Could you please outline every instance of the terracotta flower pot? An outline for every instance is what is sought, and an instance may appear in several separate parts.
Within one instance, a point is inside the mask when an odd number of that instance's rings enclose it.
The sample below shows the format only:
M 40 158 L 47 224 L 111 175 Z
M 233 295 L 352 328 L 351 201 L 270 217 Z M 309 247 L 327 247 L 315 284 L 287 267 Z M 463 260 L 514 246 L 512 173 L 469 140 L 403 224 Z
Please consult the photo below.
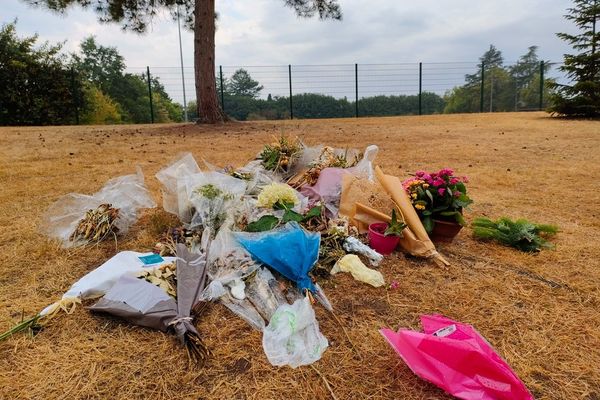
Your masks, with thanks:
M 463 226 L 453 221 L 446 221 L 434 219 L 434 227 L 430 237 L 432 241 L 441 242 L 452 242 Z
M 398 244 L 400 239 L 398 236 L 394 235 L 385 236 L 384 233 L 388 226 L 388 224 L 383 222 L 377 222 L 369 225 L 369 229 L 368 233 L 369 243 L 370 247 L 378 252 L 383 255 L 389 255 L 394 251 Z

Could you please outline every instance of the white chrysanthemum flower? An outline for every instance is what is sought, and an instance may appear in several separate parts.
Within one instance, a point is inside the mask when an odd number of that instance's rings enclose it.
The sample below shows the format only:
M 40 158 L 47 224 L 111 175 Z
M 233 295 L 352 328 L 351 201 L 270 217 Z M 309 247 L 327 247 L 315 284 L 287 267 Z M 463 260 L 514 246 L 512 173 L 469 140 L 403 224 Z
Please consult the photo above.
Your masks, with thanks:
M 273 183 L 264 187 L 258 197 L 258 207 L 272 208 L 278 201 L 283 204 L 291 204 L 295 205 L 299 203 L 295 190 L 287 184 L 277 183 Z

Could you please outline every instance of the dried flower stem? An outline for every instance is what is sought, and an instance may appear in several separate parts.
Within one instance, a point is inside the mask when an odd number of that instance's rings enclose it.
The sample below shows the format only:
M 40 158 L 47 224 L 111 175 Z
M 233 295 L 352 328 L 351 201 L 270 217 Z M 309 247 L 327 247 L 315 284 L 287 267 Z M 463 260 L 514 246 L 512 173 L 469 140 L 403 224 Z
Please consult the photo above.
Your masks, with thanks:
M 337 400 L 337 398 L 335 394 L 332 389 L 330 384 L 324 375 L 315 367 L 311 364 L 312 365 L 309 365 L 317 374 L 323 381 L 331 396 L 333 400 Z

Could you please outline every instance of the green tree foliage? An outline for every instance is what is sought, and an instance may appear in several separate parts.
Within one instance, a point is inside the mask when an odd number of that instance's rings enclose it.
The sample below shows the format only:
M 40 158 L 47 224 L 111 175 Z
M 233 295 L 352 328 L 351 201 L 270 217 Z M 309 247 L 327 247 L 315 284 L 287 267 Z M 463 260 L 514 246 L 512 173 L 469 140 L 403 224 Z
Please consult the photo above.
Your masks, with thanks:
M 80 45 L 80 54 L 73 54 L 72 57 L 76 68 L 79 72 L 84 74 L 87 79 L 105 93 L 111 94 L 119 84 L 126 66 L 123 58 L 115 47 L 106 47 L 97 44 L 94 36 L 89 36 L 82 41 Z
M 228 116 L 236 120 L 285 119 L 290 118 L 289 103 L 289 97 L 267 95 L 266 99 L 258 98 L 253 89 L 262 88 L 259 82 L 253 79 L 246 70 L 238 70 L 227 83 L 224 92 L 224 109 Z M 350 117 L 355 116 L 355 103 L 349 101 L 345 98 L 336 98 L 332 96 L 315 93 L 301 93 L 292 96 L 294 118 L 327 118 Z M 378 96 L 359 99 L 359 116 L 385 116 L 418 114 L 418 95 L 406 96 Z M 423 92 L 422 97 L 422 105 L 423 113 L 430 114 L 443 112 L 444 107 L 444 100 L 435 93 Z M 244 91 L 236 88 L 240 87 L 230 83 L 241 80 L 234 78 L 239 71 L 243 71 L 243 82 L 252 82 L 244 88 L 251 88 Z M 192 111 L 196 103 L 190 102 L 188 106 L 188 114 L 192 121 L 195 115 Z M 220 82 L 217 76 L 217 89 Z
M 244 69 L 240 69 L 236 70 L 227 84 L 227 89 L 228 93 L 234 96 L 238 96 L 254 98 L 258 97 L 263 87 L 259 82 L 253 79 L 248 72 Z M 217 82 L 219 84 L 221 83 Z
M 70 67 L 67 63 L 65 57 L 61 55 L 61 44 L 51 45 L 47 42 L 36 47 L 37 36 L 18 38 L 16 31 L 16 22 L 3 25 L 0 29 L 0 81 L 2 85 L 0 92 L 0 125 L 52 125 L 69 124 L 75 121 L 75 105 L 72 87 L 82 84 L 77 81 L 73 82 Z
M 465 75 L 465 85 L 456 87 L 449 91 L 445 96 L 446 105 L 444 109 L 444 113 L 462 113 L 479 112 L 481 105 L 481 74 L 483 65 L 484 81 L 483 90 L 484 94 L 483 101 L 483 110 L 491 112 L 500 111 L 511 111 L 539 109 L 540 79 L 541 62 L 537 55 L 537 46 L 529 47 L 528 52 L 521 57 L 517 63 L 511 66 L 505 66 L 501 51 L 491 44 L 489 49 L 481 56 L 477 73 Z M 545 85 L 543 98 L 546 102 L 551 94 L 550 85 Z M 544 62 L 544 73 L 548 72 L 551 63 Z M 545 82 L 550 84 L 554 80 L 546 77 Z
M 286 119 L 290 117 L 289 108 L 289 97 L 276 97 L 269 99 L 256 99 L 240 96 L 233 96 L 225 94 L 225 110 L 228 116 L 236 120 L 279 119 Z M 344 98 L 339 99 L 331 96 L 312 93 L 293 94 L 294 118 L 330 118 L 355 117 L 355 104 Z M 418 114 L 418 96 L 376 96 L 359 99 L 359 116 L 379 116 L 412 115 Z M 444 100 L 439 96 L 433 93 L 423 93 L 423 114 L 442 113 L 444 107 Z
M 81 42 L 80 53 L 72 56 L 77 69 L 91 84 L 98 88 L 107 96 L 115 102 L 122 121 L 126 123 L 151 123 L 150 104 L 148 94 L 147 78 L 145 74 L 136 74 L 126 73 L 124 59 L 115 47 L 108 47 L 97 44 L 94 37 L 88 37 Z M 181 106 L 173 103 L 160 82 L 156 77 L 151 77 L 151 83 L 153 94 L 153 104 L 156 122 L 178 122 L 182 119 L 181 115 L 182 111 Z
M 111 98 L 106 95 L 92 83 L 85 83 L 83 90 L 84 105 L 81 111 L 81 117 L 80 122 L 83 124 L 97 125 L 106 124 L 116 124 L 121 123 L 121 117 L 118 106 Z
M 294 110 L 294 117 L 301 118 L 324 118 L 347 117 L 352 116 L 354 112 L 353 106 L 345 98 L 341 99 L 337 99 L 331 96 L 311 93 L 295 94 L 292 99 Z
M 195 121 L 198 117 L 198 109 L 197 104 L 195 100 L 193 100 L 187 102 L 187 106 L 188 118 L 189 121 Z
M 219 106 L 215 81 L 211 80 L 215 73 L 215 21 L 216 17 L 214 0 L 67 0 L 23 0 L 34 5 L 42 5 L 53 11 L 62 12 L 75 5 L 92 9 L 98 13 L 102 22 L 116 22 L 121 24 L 123 28 L 139 32 L 144 32 L 152 19 L 162 10 L 168 10 L 175 19 L 181 14 L 187 26 L 194 31 L 194 49 L 196 89 L 196 97 L 199 102 L 198 106 L 199 122 L 214 123 L 223 121 L 224 116 Z M 307 18 L 317 16 L 321 19 L 341 19 L 341 11 L 337 0 L 283 0 L 285 5 L 293 9 L 298 16 Z
M 71 59 L 61 53 L 62 46 L 45 43 L 36 46 L 38 36 L 19 38 L 16 33 L 16 23 L 2 25 L 0 32 L 0 82 L 4 83 L 0 95 L 0 125 L 47 125 L 72 124 L 76 122 L 76 107 L 79 108 L 80 124 L 150 123 L 150 108 L 146 75 L 126 74 L 124 60 L 115 48 L 98 45 L 92 36 L 82 41 L 80 53 L 71 55 Z M 182 120 L 182 107 L 172 101 L 157 78 L 152 78 L 153 100 L 157 122 L 178 122 Z
M 249 114 L 258 114 L 262 104 L 262 100 L 244 96 L 233 96 L 226 92 L 224 96 L 225 110 L 226 114 L 231 118 L 240 121 L 247 120 Z
M 359 100 L 359 112 L 361 116 L 381 116 L 404 115 L 417 115 L 419 112 L 419 100 L 418 95 L 408 95 L 386 96 L 379 96 L 367 97 Z M 437 114 L 443 112 L 445 104 L 444 100 L 439 95 L 429 92 L 422 92 L 421 103 L 422 101 L 422 114 Z
M 519 61 L 514 65 L 508 68 L 515 85 L 515 99 L 516 109 L 535 109 L 539 108 L 539 98 L 541 61 L 537 55 L 538 46 L 530 46 L 527 53 L 520 57 Z M 554 79 L 546 77 L 552 64 L 546 60 L 543 65 L 544 74 L 545 78 L 544 93 L 543 97 L 544 101 L 543 108 L 546 104 L 552 93 L 551 86 L 554 82 Z
M 463 113 L 478 112 L 480 109 L 480 99 L 482 72 L 482 65 L 483 67 L 484 77 L 487 78 L 484 84 L 484 93 L 490 93 L 490 89 L 494 86 L 494 77 L 498 78 L 504 61 L 501 52 L 494 45 L 490 45 L 490 48 L 481 56 L 476 73 L 465 75 L 466 84 L 462 86 L 453 88 L 445 97 L 446 105 L 444 111 L 446 113 Z M 490 98 L 484 98 L 484 110 L 490 110 Z
M 223 88 L 223 92 L 228 94 L 229 86 L 229 80 L 228 78 L 224 76 L 223 78 L 223 82 L 221 84 L 221 80 L 220 76 L 216 76 L 216 90 L 219 98 L 220 100 L 221 87 Z
M 180 104 L 173 102 L 169 95 L 167 93 L 163 85 L 157 77 L 151 77 L 151 84 L 153 95 L 153 106 L 159 110 L 164 116 L 157 120 L 157 122 L 183 122 L 183 108 Z M 147 86 L 147 79 L 146 75 L 142 75 L 142 78 Z
M 556 34 L 562 39 L 568 42 L 579 54 L 564 54 L 564 65 L 560 68 L 572 80 L 572 84 L 554 84 L 557 90 L 550 111 L 563 116 L 576 117 L 600 117 L 600 33 L 597 25 L 600 19 L 600 0 L 574 0 L 574 6 L 568 9 L 568 14 L 564 17 L 572 22 L 580 29 L 580 34 L 572 34 L 562 33 Z
M 239 91 L 236 86 L 230 83 L 235 81 L 252 82 L 244 88 L 262 88 L 259 82 L 253 79 L 247 71 L 243 70 L 237 70 L 230 80 L 224 79 L 226 83 L 224 93 L 225 111 L 229 117 L 237 120 L 286 119 L 290 117 L 289 104 L 289 97 L 267 95 L 266 99 L 258 98 L 253 90 Z M 294 118 L 327 118 L 350 117 L 355 116 L 355 103 L 349 101 L 345 98 L 336 98 L 332 96 L 314 93 L 301 93 L 292 96 Z M 410 96 L 378 96 L 359 99 L 359 116 L 384 116 L 418 114 L 418 95 Z M 422 97 L 422 105 L 423 113 L 429 114 L 442 112 L 444 108 L 444 100 L 435 93 L 423 92 Z M 189 102 L 188 107 L 188 114 L 192 121 L 196 115 L 193 111 L 195 106 L 195 102 Z M 235 75 L 242 71 L 243 79 L 235 79 Z M 218 90 L 220 83 L 218 76 L 216 80 Z
M 464 85 L 455 87 L 446 93 L 444 97 L 445 103 L 444 113 L 470 113 L 479 111 L 480 105 L 479 89 L 473 85 Z
M 481 81 L 481 68 L 483 64 L 484 74 L 490 71 L 498 68 L 502 68 L 504 61 L 501 51 L 497 49 L 494 45 L 490 45 L 490 47 L 480 58 L 480 62 L 478 65 L 477 73 L 473 74 L 468 74 L 464 77 L 468 85 L 479 85 Z

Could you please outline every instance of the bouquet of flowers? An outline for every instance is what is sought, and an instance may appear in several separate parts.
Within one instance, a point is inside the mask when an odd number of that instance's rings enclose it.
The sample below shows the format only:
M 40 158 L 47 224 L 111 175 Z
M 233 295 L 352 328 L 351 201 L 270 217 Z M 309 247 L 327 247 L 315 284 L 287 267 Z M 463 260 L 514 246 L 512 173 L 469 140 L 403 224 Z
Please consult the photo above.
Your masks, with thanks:
M 258 196 L 257 203 L 258 207 L 276 210 L 284 210 L 280 218 L 271 214 L 267 214 L 262 216 L 256 221 L 249 223 L 245 230 L 249 232 L 261 232 L 274 229 L 278 225 L 293 221 L 303 224 L 308 224 L 312 222 L 316 222 L 317 227 L 322 224 L 316 219 L 320 220 L 322 216 L 322 207 L 318 205 L 311 207 L 304 215 L 292 209 L 300 203 L 295 190 L 287 184 L 277 183 L 273 183 L 264 187 Z
M 361 155 L 357 151 L 341 150 L 337 150 L 328 146 L 324 146 L 316 159 L 309 163 L 307 167 L 288 180 L 288 184 L 297 190 L 304 185 L 315 185 L 319 177 L 322 170 L 326 168 L 342 168 L 344 169 L 353 167 L 361 160 Z
M 293 164 L 300 156 L 303 147 L 298 138 L 292 139 L 286 137 L 282 135 L 279 139 L 275 138 L 273 143 L 266 145 L 258 157 L 262 162 L 263 167 L 267 170 L 285 174 L 289 172 Z
M 438 172 L 430 173 L 423 171 L 417 171 L 414 176 L 404 181 L 403 186 L 426 229 L 427 233 L 431 233 L 435 225 L 435 220 L 454 221 L 463 226 L 466 224 L 462 215 L 462 210 L 473 202 L 467 194 L 467 189 L 465 185 L 468 181 L 467 177 L 461 177 L 455 176 L 452 169 L 444 168 Z
M 101 241 L 108 237 L 116 237 L 119 231 L 116 223 L 119 216 L 119 208 L 113 208 L 111 204 L 102 204 L 95 209 L 91 209 L 86 212 L 84 217 L 78 223 L 75 229 L 68 238 L 73 242 L 85 242 L 89 243 Z

